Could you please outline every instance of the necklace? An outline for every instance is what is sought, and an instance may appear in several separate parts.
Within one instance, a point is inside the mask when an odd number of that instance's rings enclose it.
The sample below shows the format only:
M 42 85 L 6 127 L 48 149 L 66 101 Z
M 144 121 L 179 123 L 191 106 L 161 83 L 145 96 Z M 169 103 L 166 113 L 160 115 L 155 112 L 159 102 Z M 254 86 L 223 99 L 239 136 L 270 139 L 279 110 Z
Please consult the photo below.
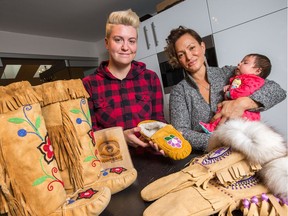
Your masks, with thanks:
M 205 90 L 209 91 L 210 90 L 210 86 L 208 82 L 207 87 L 206 87 L 203 85 L 197 82 L 197 84 L 204 88 Z

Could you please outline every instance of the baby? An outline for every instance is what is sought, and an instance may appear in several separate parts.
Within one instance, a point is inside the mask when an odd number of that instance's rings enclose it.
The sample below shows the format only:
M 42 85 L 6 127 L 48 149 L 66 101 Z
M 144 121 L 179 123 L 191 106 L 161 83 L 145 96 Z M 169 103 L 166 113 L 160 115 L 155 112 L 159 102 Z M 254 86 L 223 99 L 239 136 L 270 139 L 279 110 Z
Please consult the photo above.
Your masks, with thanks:
M 243 59 L 238 65 L 235 71 L 235 76 L 231 77 L 228 85 L 223 88 L 225 100 L 232 100 L 241 97 L 246 97 L 250 95 L 259 89 L 263 86 L 265 82 L 265 78 L 267 78 L 270 73 L 272 67 L 269 58 L 263 55 L 259 54 L 247 54 Z M 210 133 L 214 131 L 221 119 L 220 118 L 211 123 L 205 123 L 201 122 L 199 123 L 204 131 L 207 133 Z M 260 121 L 260 112 L 246 110 L 243 114 L 243 118 L 253 121 Z M 220 107 L 216 112 L 220 112 Z

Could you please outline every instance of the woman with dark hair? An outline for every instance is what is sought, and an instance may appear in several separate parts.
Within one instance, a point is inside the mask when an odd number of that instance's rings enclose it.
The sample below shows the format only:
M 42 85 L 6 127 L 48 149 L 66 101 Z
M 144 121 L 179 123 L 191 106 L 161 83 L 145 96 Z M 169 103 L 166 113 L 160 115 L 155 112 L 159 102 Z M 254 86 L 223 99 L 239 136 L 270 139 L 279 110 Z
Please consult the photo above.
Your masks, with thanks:
M 286 97 L 286 91 L 282 89 L 279 85 L 273 81 L 266 79 L 264 85 L 258 90 L 248 97 L 240 97 L 235 100 L 224 100 L 223 87 L 229 83 L 229 79 L 235 75 L 236 66 L 226 66 L 221 68 L 217 67 L 209 67 L 206 62 L 205 55 L 205 44 L 199 34 L 193 30 L 181 26 L 171 31 L 167 39 L 167 46 L 165 50 L 168 56 L 171 66 L 183 68 L 185 72 L 185 76 L 182 81 L 172 88 L 170 95 L 170 117 L 171 123 L 177 130 L 181 131 L 185 139 L 188 140 L 195 150 L 205 151 L 207 147 L 210 135 L 205 133 L 198 122 L 214 122 L 216 119 L 221 118 L 219 125 L 229 119 L 237 118 L 242 116 L 245 110 L 250 110 L 264 111 L 283 101 Z M 221 112 L 215 114 L 218 107 L 221 107 Z

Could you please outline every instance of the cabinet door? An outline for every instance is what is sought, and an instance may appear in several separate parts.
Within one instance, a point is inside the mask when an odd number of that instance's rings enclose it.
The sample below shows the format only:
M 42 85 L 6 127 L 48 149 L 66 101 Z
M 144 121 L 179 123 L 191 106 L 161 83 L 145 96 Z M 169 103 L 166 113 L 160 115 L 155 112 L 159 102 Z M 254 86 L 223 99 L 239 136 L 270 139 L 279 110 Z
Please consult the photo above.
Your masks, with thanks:
M 151 20 L 154 18 L 151 18 L 142 22 L 141 23 L 139 28 L 138 37 L 138 47 L 135 59 L 138 60 L 154 54 L 156 53 L 155 44 L 155 40 L 154 40 L 151 26 L 153 21 Z
M 260 53 L 265 55 L 270 58 L 272 65 L 272 71 L 268 78 L 277 82 L 283 88 L 287 91 L 287 9 L 285 9 L 262 17 L 232 28 L 214 34 L 214 38 L 219 67 L 220 66 L 229 65 L 236 65 L 246 54 L 253 53 Z M 287 118 L 287 98 L 286 100 L 266 111 L 261 113 L 262 122 L 266 122 L 270 125 L 273 126 L 287 138 L 287 121 L 283 121 Z
M 201 37 L 203 37 L 211 34 L 212 32 L 209 17 L 208 11 L 207 4 L 205 0 L 186 0 L 158 14 L 153 17 L 152 25 L 154 33 L 154 37 L 156 42 L 156 52 L 162 52 L 166 46 L 166 39 L 170 33 L 171 30 L 180 26 L 181 25 L 193 29 L 199 33 Z
M 279 10 L 282 9 L 287 8 L 287 0 L 232 0 L 234 1 L 228 0 L 207 0 L 213 32 L 217 32 L 248 21 Z

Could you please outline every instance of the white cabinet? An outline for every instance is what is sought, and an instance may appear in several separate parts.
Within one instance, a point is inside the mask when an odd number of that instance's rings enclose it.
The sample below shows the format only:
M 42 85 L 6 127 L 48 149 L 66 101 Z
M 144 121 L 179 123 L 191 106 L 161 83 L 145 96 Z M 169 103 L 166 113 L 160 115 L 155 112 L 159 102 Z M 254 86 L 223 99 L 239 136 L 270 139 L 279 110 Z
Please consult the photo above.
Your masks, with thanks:
M 138 49 L 136 59 L 141 59 L 152 54 L 162 52 L 167 44 L 166 45 L 166 40 L 171 30 L 180 26 L 180 25 L 191 28 L 198 32 L 202 38 L 203 37 L 209 35 L 212 33 L 208 11 L 207 4 L 205 0 L 186 0 L 156 15 L 141 23 L 139 30 Z
M 156 52 L 162 52 L 167 44 L 166 43 L 166 39 L 170 33 L 171 30 L 176 28 L 181 25 L 194 30 L 199 33 L 201 37 L 203 37 L 211 34 L 212 32 L 209 17 L 208 11 L 207 4 L 205 0 L 186 0 L 174 6 L 169 9 L 162 12 L 153 17 L 153 21 L 155 26 L 155 32 L 158 43 L 156 47 Z
M 153 26 L 154 25 L 153 21 L 153 17 L 149 19 L 142 22 L 141 23 L 139 28 L 138 37 L 138 46 L 136 55 L 135 59 L 138 60 L 156 53 L 155 37 Z
M 214 34 L 214 39 L 219 66 L 230 65 L 236 65 L 246 54 L 253 53 L 260 53 L 265 55 L 270 58 L 272 65 L 272 71 L 268 78 L 275 81 L 280 84 L 281 87 L 287 90 L 287 8 L 277 12 L 261 17 Z M 277 131 L 281 132 L 287 140 L 287 98 L 286 100 L 272 108 L 262 113 L 262 121 L 276 128 Z
M 287 0 L 229 0 L 207 0 L 210 16 L 213 33 L 218 32 L 226 29 L 231 27 L 268 14 L 277 11 L 281 9 L 287 8 Z

